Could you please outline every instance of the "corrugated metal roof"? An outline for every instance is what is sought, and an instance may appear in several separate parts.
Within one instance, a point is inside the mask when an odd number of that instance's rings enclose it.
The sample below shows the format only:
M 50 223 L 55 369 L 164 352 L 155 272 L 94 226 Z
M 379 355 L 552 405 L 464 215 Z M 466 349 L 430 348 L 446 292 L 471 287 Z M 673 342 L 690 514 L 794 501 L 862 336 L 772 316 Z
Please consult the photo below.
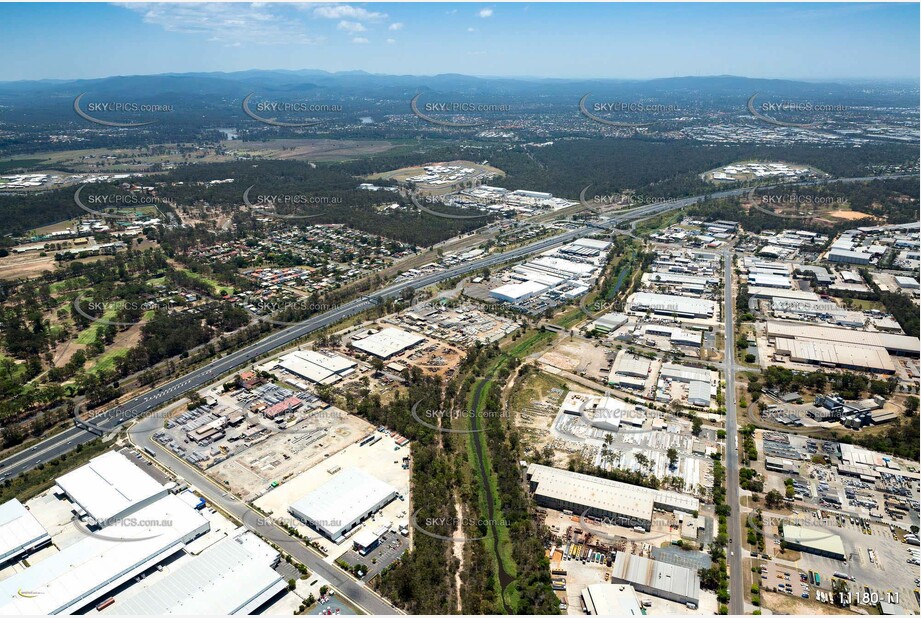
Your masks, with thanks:
M 24 550 L 51 539 L 47 532 L 30 511 L 25 508 L 19 500 L 14 499 L 0 505 L 0 561 L 5 561 L 16 556 Z
M 116 613 L 123 615 L 227 615 L 237 613 L 248 606 L 250 602 L 280 584 L 284 587 L 283 577 L 271 567 L 279 555 L 272 548 L 251 533 L 247 532 L 237 536 L 224 539 L 204 551 L 138 594 L 118 603 Z

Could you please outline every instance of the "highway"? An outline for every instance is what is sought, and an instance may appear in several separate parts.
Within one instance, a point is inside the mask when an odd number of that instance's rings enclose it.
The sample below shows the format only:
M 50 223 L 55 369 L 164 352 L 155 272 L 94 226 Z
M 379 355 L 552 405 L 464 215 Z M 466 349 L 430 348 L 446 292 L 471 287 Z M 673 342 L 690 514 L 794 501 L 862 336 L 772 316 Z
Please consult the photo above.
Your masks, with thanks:
M 704 197 L 700 196 L 672 202 L 648 205 L 612 217 L 603 225 L 576 228 L 503 253 L 495 254 L 448 269 L 385 287 L 371 296 L 353 300 L 272 334 L 244 348 L 226 355 L 109 410 L 89 420 L 83 419 L 76 425 L 44 440 L 37 445 L 6 458 L 0 464 L 0 474 L 14 476 L 73 450 L 79 444 L 88 442 L 103 434 L 113 431 L 130 420 L 162 406 L 188 392 L 210 383 L 223 374 L 240 368 L 267 354 L 311 333 L 330 326 L 370 308 L 384 299 L 396 298 L 406 289 L 418 290 L 442 281 L 531 255 L 597 232 L 599 228 L 609 230 L 621 222 L 650 216 L 669 210 L 679 209 Z M 745 191 L 737 190 L 736 195 Z
M 708 198 L 720 198 L 744 195 L 750 192 L 750 188 L 736 188 L 712 193 L 642 206 L 628 211 L 605 213 L 606 219 L 603 223 L 591 223 L 507 252 L 488 256 L 447 270 L 422 276 L 414 280 L 391 285 L 372 295 L 373 301 L 366 297 L 354 300 L 272 334 L 261 340 L 151 390 L 94 418 L 86 427 L 74 426 L 44 440 L 35 446 L 0 460 L 0 477 L 16 475 L 73 450 L 78 444 L 89 442 L 101 434 L 113 431 L 126 422 L 163 405 L 189 391 L 204 386 L 223 374 L 244 366 L 260 356 L 278 349 L 299 338 L 338 322 L 372 307 L 378 299 L 395 298 L 405 289 L 418 290 L 441 281 L 524 257 L 599 231 L 611 231 L 622 222 L 633 221 L 689 206 Z M 765 189 L 837 182 L 861 182 L 876 179 L 915 177 L 915 173 L 872 177 L 817 180 L 761 187 Z
M 91 421 L 79 420 L 76 425 L 0 461 L 0 479 L 16 475 L 73 450 L 77 445 L 91 441 L 100 435 L 114 431 L 127 422 L 160 407 L 190 391 L 211 383 L 221 375 L 246 366 L 262 355 L 268 354 L 304 336 L 337 323 L 372 307 L 382 300 L 398 297 L 405 289 L 418 290 L 442 281 L 522 258 L 600 231 L 611 232 L 619 223 L 638 220 L 691 205 L 706 199 L 739 196 L 750 192 L 750 188 L 736 188 L 702 195 L 642 206 L 623 212 L 604 213 L 606 220 L 600 223 L 590 223 L 503 253 L 495 254 L 448 269 L 385 287 L 372 295 L 351 301 L 276 332 L 246 347 L 216 359 L 210 363 L 153 389 L 95 417 Z M 738 509 L 738 456 L 735 444 L 737 428 L 734 386 L 734 353 L 732 333 L 732 285 L 726 285 L 726 305 L 727 435 L 733 438 L 727 448 L 727 495 L 734 512 L 730 520 L 732 582 L 731 587 L 731 613 L 739 615 L 743 606 L 740 542 L 741 530 Z M 852 182 L 917 176 L 909 174 L 799 182 L 760 188 L 764 189 L 836 182 Z M 731 281 L 731 258 L 727 262 L 727 281 Z
M 742 567 L 742 543 L 741 508 L 739 492 L 739 471 L 738 430 L 735 382 L 736 373 L 735 360 L 733 275 L 733 252 L 727 249 L 723 252 L 724 264 L 724 289 L 725 367 L 726 383 L 725 394 L 726 416 L 726 498 L 731 510 L 728 520 L 728 534 L 730 539 L 728 560 L 730 579 L 730 592 L 729 614 L 741 616 L 744 612 L 744 579 Z

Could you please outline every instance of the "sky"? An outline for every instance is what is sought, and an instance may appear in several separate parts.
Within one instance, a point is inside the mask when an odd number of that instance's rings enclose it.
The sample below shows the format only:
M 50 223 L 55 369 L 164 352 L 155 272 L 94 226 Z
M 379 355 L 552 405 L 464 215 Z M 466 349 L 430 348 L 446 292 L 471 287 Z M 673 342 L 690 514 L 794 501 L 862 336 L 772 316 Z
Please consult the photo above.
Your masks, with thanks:
M 485 76 L 648 79 L 662 77 L 716 75 L 814 80 L 919 78 L 919 3 L 751 3 L 675 4 L 579 3 L 117 3 L 0 3 L 0 81 L 31 79 L 67 79 L 146 74 L 267 69 L 363 70 L 373 73 L 427 75 L 450 73 Z

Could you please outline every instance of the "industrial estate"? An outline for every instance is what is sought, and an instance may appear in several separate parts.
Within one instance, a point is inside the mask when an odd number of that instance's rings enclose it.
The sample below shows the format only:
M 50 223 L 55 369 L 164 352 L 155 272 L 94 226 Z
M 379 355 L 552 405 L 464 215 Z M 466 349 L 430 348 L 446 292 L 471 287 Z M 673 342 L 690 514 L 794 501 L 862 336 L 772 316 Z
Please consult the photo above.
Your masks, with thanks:
M 250 71 L 0 83 L 0 579 L 0 615 L 231 615 L 487 614 L 574 615 L 921 615 L 921 461 L 919 443 L 921 215 L 919 211 L 917 83 L 822 83 L 725 77 L 644 81 L 487 79 L 451 74 L 426 77 L 308 71 Z M 397 5 L 322 4 L 296 7 L 352 36 L 384 28 L 397 44 L 405 24 L 386 14 Z M 105 98 L 136 97 L 141 105 L 108 110 Z M 476 9 L 481 24 L 508 6 Z

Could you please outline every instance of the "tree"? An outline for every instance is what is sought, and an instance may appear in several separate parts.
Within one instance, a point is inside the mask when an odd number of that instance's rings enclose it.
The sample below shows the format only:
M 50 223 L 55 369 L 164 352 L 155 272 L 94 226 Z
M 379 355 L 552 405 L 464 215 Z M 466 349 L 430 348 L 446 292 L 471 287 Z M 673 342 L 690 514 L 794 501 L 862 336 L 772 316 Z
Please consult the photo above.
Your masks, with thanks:
M 674 447 L 670 447 L 667 451 L 667 455 L 669 462 L 670 467 L 674 469 L 677 465 L 678 459 L 678 452 Z
M 768 508 L 776 508 L 780 507 L 783 503 L 783 497 L 778 490 L 774 489 L 769 491 L 765 497 L 765 503 Z

